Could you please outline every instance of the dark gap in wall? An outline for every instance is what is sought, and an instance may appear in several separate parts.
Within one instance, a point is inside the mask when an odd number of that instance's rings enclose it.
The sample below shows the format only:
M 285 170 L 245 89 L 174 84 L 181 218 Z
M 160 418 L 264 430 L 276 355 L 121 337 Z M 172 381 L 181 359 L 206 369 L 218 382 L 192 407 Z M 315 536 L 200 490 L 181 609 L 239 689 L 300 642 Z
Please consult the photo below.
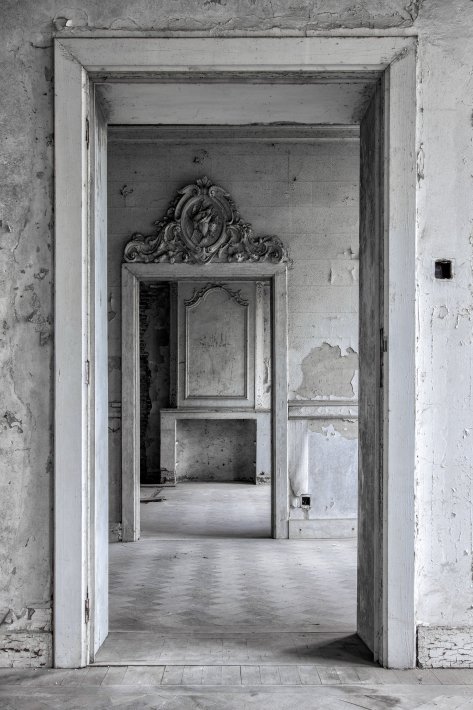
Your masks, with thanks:
M 140 475 L 141 483 L 160 483 L 160 410 L 170 406 L 169 398 L 170 392 L 170 288 L 168 281 L 158 283 L 140 284 L 139 312 L 140 346 Z

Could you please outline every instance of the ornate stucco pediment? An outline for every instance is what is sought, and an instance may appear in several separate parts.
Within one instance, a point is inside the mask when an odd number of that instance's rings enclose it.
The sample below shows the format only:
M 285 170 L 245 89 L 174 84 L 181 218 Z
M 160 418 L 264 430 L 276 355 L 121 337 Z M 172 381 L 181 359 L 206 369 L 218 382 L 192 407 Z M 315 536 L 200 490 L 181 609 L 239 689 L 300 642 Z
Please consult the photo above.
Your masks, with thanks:
M 175 263 L 242 262 L 259 262 L 284 263 L 289 261 L 286 251 L 280 239 L 274 236 L 258 236 L 254 234 L 251 225 L 242 221 L 234 203 L 227 192 L 222 188 L 214 184 L 205 176 L 178 191 L 177 195 L 170 205 L 164 218 L 155 222 L 155 230 L 151 235 L 134 234 L 124 249 L 124 261 L 137 263 L 166 262 Z

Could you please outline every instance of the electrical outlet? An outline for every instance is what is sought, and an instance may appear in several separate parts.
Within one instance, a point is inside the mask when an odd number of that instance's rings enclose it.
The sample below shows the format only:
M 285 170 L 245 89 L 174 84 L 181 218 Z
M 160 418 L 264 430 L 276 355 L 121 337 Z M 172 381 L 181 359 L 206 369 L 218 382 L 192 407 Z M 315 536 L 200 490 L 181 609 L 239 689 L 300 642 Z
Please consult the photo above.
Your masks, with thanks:
M 307 494 L 302 494 L 301 497 L 301 507 L 303 508 L 307 508 L 307 509 L 311 507 L 311 496 Z

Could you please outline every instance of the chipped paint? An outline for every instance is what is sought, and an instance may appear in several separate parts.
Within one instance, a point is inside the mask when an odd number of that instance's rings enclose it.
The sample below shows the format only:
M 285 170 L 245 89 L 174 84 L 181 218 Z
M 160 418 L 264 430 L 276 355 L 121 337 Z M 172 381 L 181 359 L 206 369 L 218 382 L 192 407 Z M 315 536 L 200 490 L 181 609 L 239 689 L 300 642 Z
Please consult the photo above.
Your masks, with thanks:
M 358 440 L 358 421 L 353 419 L 338 418 L 336 419 L 314 419 L 309 421 L 309 431 L 313 433 L 321 434 L 327 439 L 334 437 L 341 437 L 350 440 Z
M 255 482 L 256 448 L 256 425 L 254 421 L 246 420 L 221 421 L 215 420 L 183 420 L 177 422 L 176 439 L 176 480 L 221 481 L 239 480 Z
M 412 27 L 419 36 L 418 145 L 424 151 L 417 197 L 417 487 L 416 596 L 418 622 L 449 628 L 465 629 L 467 645 L 473 623 L 471 603 L 471 558 L 462 553 L 471 547 L 473 528 L 471 517 L 471 462 L 473 458 L 473 437 L 463 435 L 473 427 L 471 412 L 471 326 L 469 314 L 462 311 L 472 302 L 471 270 L 460 272 L 441 294 L 432 278 L 432 260 L 446 249 L 460 260 L 471 260 L 470 234 L 473 215 L 471 192 L 473 169 L 470 96 L 472 85 L 473 18 L 470 0 L 443 1 L 371 0 L 361 3 L 343 0 L 259 3 L 237 0 L 191 8 L 185 0 L 165 0 L 157 5 L 139 0 L 135 3 L 83 0 L 81 8 L 65 9 L 61 2 L 40 3 L 27 0 L 7 4 L 2 13 L 2 96 L 1 119 L 7 139 L 2 146 L 5 178 L 0 199 L 0 232 L 2 349 L 0 362 L 3 411 L 11 412 L 21 424 L 22 447 L 17 447 L 18 427 L 10 428 L 4 418 L 2 446 L 2 488 L 0 576 L 3 582 L 1 608 L 24 609 L 27 599 L 51 598 L 52 394 L 52 344 L 51 339 L 53 288 L 49 278 L 36 278 L 43 268 L 53 275 L 52 227 L 53 129 L 52 34 L 55 30 L 68 36 L 112 30 L 117 34 L 138 31 L 214 35 L 309 35 L 313 32 L 362 28 L 364 33 Z M 39 640 L 28 635 L 7 640 L 15 665 L 35 663 Z M 35 279 L 36 306 L 25 288 Z M 19 293 L 29 302 L 30 310 L 17 305 Z M 108 314 L 113 323 L 119 308 L 112 302 Z M 444 560 L 455 560 L 454 569 L 442 570 Z M 332 333 L 316 334 L 320 344 L 325 337 L 332 343 Z M 338 315 L 329 326 L 335 330 L 342 321 Z M 455 651 L 448 660 L 456 665 L 460 656 Z M 448 640 L 444 635 L 436 644 L 447 648 Z M 338 251 L 351 259 L 353 255 L 344 246 Z M 41 661 L 51 664 L 51 654 L 46 652 Z M 12 574 L 11 556 L 15 557 L 16 574 Z M 438 317 L 431 318 L 436 305 Z
M 344 397 L 349 398 L 354 396 L 353 382 L 358 366 L 358 357 L 353 348 L 348 347 L 344 356 L 339 345 L 332 346 L 325 341 L 321 346 L 313 348 L 301 363 L 302 381 L 296 391 L 299 396 L 309 399 L 319 396 L 334 397 Z

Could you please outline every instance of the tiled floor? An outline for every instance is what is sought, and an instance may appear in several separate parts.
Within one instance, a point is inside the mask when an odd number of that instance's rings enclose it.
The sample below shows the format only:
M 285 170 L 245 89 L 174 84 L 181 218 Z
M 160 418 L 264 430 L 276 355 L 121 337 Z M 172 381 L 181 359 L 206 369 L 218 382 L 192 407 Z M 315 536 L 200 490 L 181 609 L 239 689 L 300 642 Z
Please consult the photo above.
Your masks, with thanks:
M 192 540 L 196 538 L 211 539 L 251 539 L 270 538 L 271 532 L 271 490 L 269 485 L 256 486 L 243 483 L 179 483 L 175 488 L 160 488 L 156 497 L 152 489 L 142 488 L 142 499 L 162 498 L 161 502 L 141 504 L 142 539 L 183 540 Z
M 216 664 L 240 665 L 248 663 L 293 664 L 319 662 L 366 662 L 366 649 L 353 635 L 356 622 L 356 546 L 354 540 L 270 540 L 270 487 L 240 484 L 184 483 L 173 489 L 162 489 L 158 495 L 161 501 L 142 504 L 143 539 L 135 544 L 112 544 L 110 550 L 110 634 L 97 658 L 99 663 Z
M 5 710 L 106 710 L 113 709 L 148 710 L 354 710 L 473 710 L 473 670 L 384 670 L 371 663 L 368 652 L 355 635 L 355 546 L 352 541 L 273 541 L 269 539 L 269 488 L 223 484 L 221 489 L 201 484 L 183 484 L 179 490 L 162 490 L 165 502 L 142 504 L 144 538 L 139 544 L 111 545 L 111 633 L 99 657 L 103 664 L 79 670 L 0 670 L 0 709 Z
M 0 709 L 5 710 L 109 710 L 113 708 L 136 710 L 304 710 L 351 710 L 357 708 L 369 710 L 473 710 L 473 670 L 443 671 L 390 671 L 354 666 L 350 668 L 331 667 L 320 668 L 309 665 L 293 666 L 251 666 L 205 666 L 95 667 L 79 670 L 19 671 L 0 669 Z

